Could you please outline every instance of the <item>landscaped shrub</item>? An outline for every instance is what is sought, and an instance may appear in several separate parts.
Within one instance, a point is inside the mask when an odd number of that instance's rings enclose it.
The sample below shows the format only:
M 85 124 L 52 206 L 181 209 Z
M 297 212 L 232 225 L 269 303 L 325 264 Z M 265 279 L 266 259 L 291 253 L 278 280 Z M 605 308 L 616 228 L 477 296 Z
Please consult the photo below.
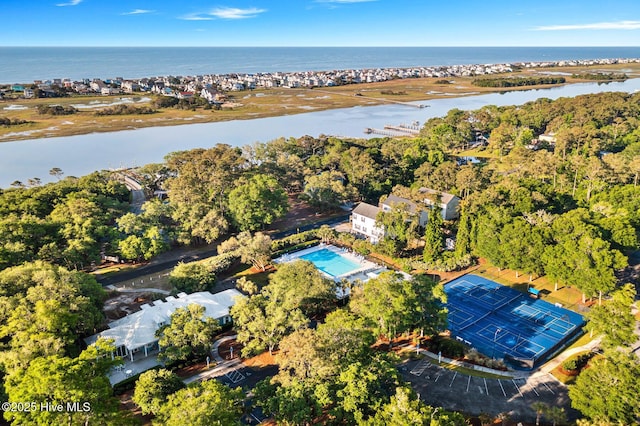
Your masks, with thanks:
M 372 244 L 365 240 L 356 240 L 353 244 L 352 246 L 354 251 L 362 255 L 367 255 L 371 253 L 372 251 Z
M 433 336 L 429 341 L 428 347 L 430 351 L 436 353 L 441 352 L 443 356 L 450 358 L 460 358 L 464 356 L 466 348 L 464 344 L 455 340 L 446 337 L 438 336 Z
M 271 248 L 272 252 L 277 252 L 289 247 L 293 246 L 309 241 L 317 239 L 317 230 L 312 230 L 306 231 L 288 236 L 281 239 L 272 241 Z
M 215 256 L 211 257 L 203 261 L 209 272 L 213 274 L 219 275 L 220 272 L 223 272 L 230 268 L 232 265 L 239 257 L 235 252 L 228 252 Z
M 591 354 L 583 354 L 573 357 L 569 358 L 562 363 L 562 369 L 568 372 L 580 371 L 582 369 L 587 365 L 592 356 Z
M 465 255 L 459 258 L 455 256 L 453 252 L 444 252 L 443 258 L 437 259 L 433 262 L 428 263 L 420 260 L 414 260 L 411 265 L 414 270 L 431 270 L 447 272 L 459 270 L 463 269 L 476 263 L 471 255 Z
M 353 234 L 345 232 L 342 232 L 337 235 L 337 242 L 342 245 L 346 246 L 351 247 L 354 242 L 356 241 L 356 237 Z

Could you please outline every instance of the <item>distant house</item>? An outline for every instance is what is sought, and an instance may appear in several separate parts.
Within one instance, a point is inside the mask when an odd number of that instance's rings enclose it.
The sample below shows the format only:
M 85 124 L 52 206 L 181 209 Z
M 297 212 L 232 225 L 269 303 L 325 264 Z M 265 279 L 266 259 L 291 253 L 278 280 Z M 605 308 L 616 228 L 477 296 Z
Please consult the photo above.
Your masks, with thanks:
M 351 227 L 352 233 L 368 238 L 373 243 L 377 243 L 384 235 L 384 228 L 375 225 L 377 215 L 381 210 L 381 208 L 367 203 L 361 202 L 353 209 L 351 217 Z
M 183 91 L 179 91 L 178 93 L 177 91 L 176 97 L 179 99 L 191 99 L 194 97 L 194 93 L 193 92 Z
M 419 189 L 419 193 L 424 196 L 423 202 L 428 206 L 432 208 L 436 207 L 436 206 L 440 208 L 442 217 L 445 220 L 452 220 L 459 217 L 459 207 L 460 199 L 456 195 L 438 191 L 428 188 L 423 187 Z
M 109 86 L 106 86 L 101 88 L 100 93 L 103 95 L 111 95 L 120 94 L 121 92 L 122 91 L 118 88 L 114 88 Z
M 11 85 L 11 90 L 14 92 L 24 92 L 25 89 L 23 85 L 17 84 L 13 84 L 15 85 Z
M 122 88 L 125 93 L 131 93 L 136 92 L 140 90 L 140 85 L 132 81 L 124 81 L 122 84 Z
M 551 132 L 553 133 L 546 134 L 542 134 L 538 136 L 538 140 L 542 142 L 546 142 L 552 145 L 556 143 L 556 140 L 555 133 Z
M 171 315 L 179 308 L 185 308 L 191 304 L 198 304 L 205 308 L 205 316 L 216 319 L 222 324 L 231 323 L 230 308 L 235 305 L 237 297 L 245 297 L 235 289 L 230 289 L 214 294 L 206 291 L 190 294 L 180 293 L 176 297 L 168 296 L 165 301 L 160 300 L 153 302 L 153 305 L 146 304 L 141 306 L 141 310 L 109 323 L 109 329 L 85 339 L 87 345 L 94 343 L 100 337 L 108 339 L 113 339 L 116 349 L 113 356 L 128 357 L 131 361 L 142 356 L 147 357 L 150 353 L 158 351 L 158 339 L 155 332 L 161 327 L 170 323 Z
M 205 87 L 200 91 L 200 96 L 205 99 L 210 103 L 218 103 L 222 102 L 227 98 L 224 94 L 210 87 Z
M 34 98 L 35 94 L 34 90 L 33 90 L 29 88 L 25 88 L 23 94 L 24 98 L 29 99 Z

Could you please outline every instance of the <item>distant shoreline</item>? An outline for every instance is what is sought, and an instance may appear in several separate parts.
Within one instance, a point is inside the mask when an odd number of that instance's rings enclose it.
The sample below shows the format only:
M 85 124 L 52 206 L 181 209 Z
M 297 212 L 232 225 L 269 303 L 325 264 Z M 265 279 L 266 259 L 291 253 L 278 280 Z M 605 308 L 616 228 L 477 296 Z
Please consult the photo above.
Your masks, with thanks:
M 579 74 L 598 72 L 619 73 L 623 71 L 630 78 L 640 78 L 640 59 L 622 60 L 590 60 L 588 65 L 570 66 L 524 67 L 515 72 L 491 73 L 491 77 L 508 78 L 515 75 L 528 77 L 547 75 L 554 69 L 562 69 L 561 74 L 567 76 L 564 84 L 512 87 L 508 88 L 482 87 L 473 85 L 474 75 L 465 76 L 394 78 L 379 82 L 350 84 L 328 87 L 279 87 L 227 92 L 228 98 L 218 107 L 207 110 L 202 107 L 181 109 L 154 106 L 155 100 L 165 99 L 160 95 L 155 96 L 146 91 L 132 94 L 103 96 L 97 94 L 56 98 L 8 99 L 0 102 L 0 117 L 28 123 L 0 127 L 0 143 L 21 140 L 82 135 L 92 133 L 103 133 L 144 128 L 253 119 L 288 115 L 335 109 L 386 104 L 407 104 L 435 99 L 450 99 L 492 93 L 547 88 L 578 83 L 594 83 L 591 79 L 579 78 Z M 118 104 L 125 103 L 152 107 L 156 112 L 149 114 L 125 114 L 101 116 L 94 114 L 101 108 Z M 40 105 L 73 106 L 78 111 L 70 115 L 39 115 L 36 108 Z M 453 66 L 451 70 L 470 71 L 469 67 Z M 194 82 L 186 78 L 181 84 L 187 85 Z
M 150 76 L 247 74 L 357 69 L 432 67 L 443 67 L 461 65 L 539 62 L 615 58 L 638 58 L 639 48 L 626 46 L 522 47 L 404 47 L 96 47 L 0 47 L 0 78 L 4 84 L 59 78 L 68 78 L 73 80 L 122 77 L 127 79 L 142 78 Z
M 247 73 L 241 72 L 215 73 L 150 75 L 141 77 L 131 77 L 127 78 L 115 76 L 110 78 L 99 77 L 78 79 L 62 78 L 51 78 L 9 83 L 0 83 L 0 86 L 46 84 L 82 81 L 87 82 L 100 80 L 118 83 L 131 81 L 137 82 L 154 79 L 165 80 L 175 78 L 180 79 L 203 80 L 207 84 L 235 81 L 257 77 L 264 81 L 275 82 L 292 78 L 299 82 L 306 80 L 324 77 L 339 77 L 357 72 L 378 72 L 382 74 L 383 80 L 368 81 L 365 82 L 381 82 L 396 78 L 455 77 L 484 76 L 535 68 L 552 68 L 585 67 L 603 65 L 633 64 L 640 63 L 640 58 L 624 58 L 568 59 L 560 60 L 489 63 L 425 66 L 393 67 L 373 67 L 317 70 L 295 71 L 257 72 Z M 322 84 L 301 84 L 294 87 L 322 87 Z M 284 87 L 288 86 L 262 85 L 263 88 Z M 361 82 L 352 81 L 347 84 L 361 84 Z

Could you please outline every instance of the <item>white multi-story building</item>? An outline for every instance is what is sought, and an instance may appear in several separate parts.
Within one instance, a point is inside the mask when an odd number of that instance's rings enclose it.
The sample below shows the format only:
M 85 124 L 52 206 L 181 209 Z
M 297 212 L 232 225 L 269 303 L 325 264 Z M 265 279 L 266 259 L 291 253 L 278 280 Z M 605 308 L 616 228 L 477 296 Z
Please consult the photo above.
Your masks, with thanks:
M 380 212 L 389 212 L 395 207 L 403 206 L 410 214 L 418 216 L 419 224 L 423 228 L 428 220 L 429 212 L 439 208 L 440 214 L 444 220 L 453 220 L 459 216 L 458 212 L 460 199 L 455 195 L 442 192 L 427 188 L 420 188 L 419 194 L 424 197 L 422 207 L 420 202 L 415 202 L 411 200 L 391 194 L 381 201 L 379 207 L 366 203 L 362 202 L 352 211 L 351 220 L 351 232 L 369 239 L 372 243 L 376 243 L 385 236 L 385 231 L 383 226 L 376 225 L 376 218 Z
M 428 188 L 423 187 L 418 191 L 425 196 L 423 201 L 425 205 L 432 208 L 437 205 L 440 209 L 443 220 L 452 220 L 459 217 L 459 208 L 460 198 L 452 194 L 438 191 Z
M 381 209 L 378 207 L 361 201 L 352 212 L 351 221 L 351 228 L 353 233 L 366 237 L 373 243 L 377 243 L 384 235 L 384 228 L 376 225 L 376 218 Z

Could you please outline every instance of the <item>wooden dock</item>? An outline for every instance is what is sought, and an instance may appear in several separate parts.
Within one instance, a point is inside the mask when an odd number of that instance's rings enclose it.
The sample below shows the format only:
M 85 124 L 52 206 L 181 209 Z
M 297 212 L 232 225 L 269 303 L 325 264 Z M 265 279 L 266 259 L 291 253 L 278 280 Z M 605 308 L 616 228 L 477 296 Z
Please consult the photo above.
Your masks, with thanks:
M 363 131 L 367 134 L 376 134 L 380 135 L 393 137 L 410 136 L 415 136 L 419 135 L 420 129 L 419 123 L 415 122 L 410 125 L 403 124 L 397 125 L 385 125 L 383 129 L 371 128 L 367 128 Z

